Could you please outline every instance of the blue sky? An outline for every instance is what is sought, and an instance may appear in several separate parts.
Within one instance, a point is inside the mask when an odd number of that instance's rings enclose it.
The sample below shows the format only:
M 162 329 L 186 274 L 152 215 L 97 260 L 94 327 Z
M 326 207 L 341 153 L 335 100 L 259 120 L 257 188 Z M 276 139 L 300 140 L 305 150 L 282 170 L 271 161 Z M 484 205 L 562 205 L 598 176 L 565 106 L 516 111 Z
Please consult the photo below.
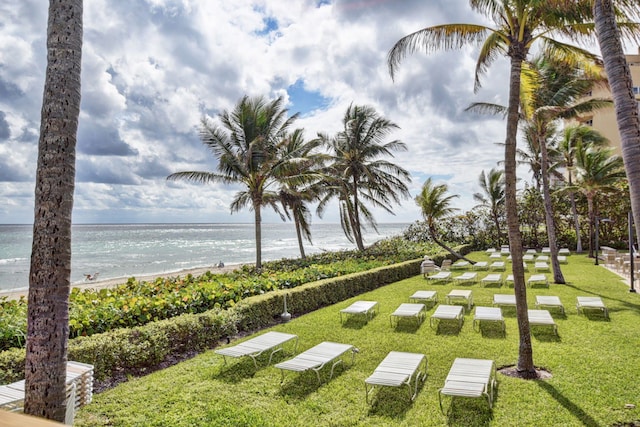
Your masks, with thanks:
M 448 184 L 460 209 L 471 209 L 480 171 L 491 169 L 502 156 L 502 149 L 494 143 L 504 141 L 504 123 L 500 119 L 464 113 L 464 108 L 474 101 L 506 102 L 507 62 L 499 59 L 490 69 L 478 94 L 473 94 L 473 74 L 477 52 L 470 48 L 453 52 L 413 55 L 402 63 L 395 81 L 391 81 L 385 61 L 388 51 L 400 37 L 429 25 L 458 22 L 483 23 L 481 16 L 471 11 L 466 0 L 321 0 L 235 0 L 231 2 L 203 0 L 137 0 L 123 1 L 85 0 L 81 115 L 78 135 L 74 223 L 171 222 L 252 222 L 251 211 L 230 214 L 229 205 L 237 188 L 166 181 L 166 176 L 179 170 L 215 170 L 215 160 L 198 139 L 198 125 L 203 116 L 214 118 L 245 95 L 284 96 L 291 113 L 301 113 L 294 127 L 302 127 L 309 138 L 320 132 L 333 134 L 341 128 L 341 118 L 349 104 L 369 105 L 401 127 L 391 138 L 405 141 L 410 151 L 397 154 L 394 161 L 412 173 L 411 193 L 414 197 L 427 177 Z M 31 223 L 33 216 L 33 198 L 42 93 L 46 60 L 45 50 L 47 9 L 41 0 L 4 0 L 0 5 L 0 223 Z M 421 217 L 417 207 L 411 198 L 395 208 L 395 216 L 377 211 L 378 222 L 411 222 Z M 338 222 L 338 210 L 328 210 L 321 221 Z M 264 221 L 277 222 L 280 218 L 267 210 Z

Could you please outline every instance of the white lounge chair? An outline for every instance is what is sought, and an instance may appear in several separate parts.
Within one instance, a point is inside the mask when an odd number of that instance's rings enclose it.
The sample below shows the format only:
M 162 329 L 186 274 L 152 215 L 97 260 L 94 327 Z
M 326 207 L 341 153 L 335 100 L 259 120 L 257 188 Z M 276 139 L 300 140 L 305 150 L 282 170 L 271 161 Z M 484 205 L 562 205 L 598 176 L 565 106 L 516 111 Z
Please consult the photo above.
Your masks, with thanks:
M 542 284 L 548 288 L 549 286 L 548 279 L 546 275 L 544 274 L 532 274 L 527 281 L 527 285 L 532 286 L 536 284 Z
M 493 262 L 489 267 L 490 270 L 495 271 L 504 271 L 506 270 L 506 266 L 504 261 L 495 261 L 497 262 Z
M 443 280 L 441 281 L 449 280 L 451 276 L 451 272 L 449 271 L 441 271 L 433 275 L 427 276 L 425 277 L 430 280 L 438 281 Z
M 299 354 L 293 358 L 275 365 L 275 367 L 281 369 L 282 378 L 280 382 L 284 382 L 284 378 L 285 370 L 297 372 L 303 372 L 312 370 L 317 374 L 318 383 L 321 382 L 319 371 L 326 365 L 331 364 L 331 370 L 329 378 L 331 380 L 335 367 L 339 364 L 343 363 L 342 356 L 349 351 L 352 353 L 351 364 L 353 364 L 355 354 L 358 350 L 353 345 L 331 342 L 323 342 Z
M 556 324 L 548 310 L 539 310 L 535 309 L 533 310 L 529 309 L 528 312 L 528 316 L 530 325 L 535 326 L 552 326 L 555 334 L 558 335 L 557 328 L 557 324 Z
M 562 248 L 557 252 L 561 255 L 563 255 L 567 256 L 571 255 L 571 253 L 569 249 L 567 248 Z
M 502 257 L 501 253 L 497 252 L 495 253 L 490 254 L 489 258 L 492 259 L 501 259 Z
M 462 306 L 446 305 L 441 304 L 437 307 L 435 311 L 430 318 L 430 325 L 433 329 L 435 321 L 448 320 L 456 320 L 458 323 L 458 327 L 461 328 L 464 320 L 464 309 Z
M 449 259 L 444 259 L 441 264 L 440 269 L 442 271 L 449 271 L 451 267 L 452 263 L 453 262 Z
M 535 258 L 533 254 L 527 254 L 523 255 L 523 261 L 527 261 L 531 262 L 534 261 Z
M 489 407 L 492 408 L 496 381 L 496 370 L 494 361 L 490 360 L 458 358 L 456 358 L 453 363 L 451 368 L 445 381 L 444 387 L 439 390 L 439 397 L 440 409 L 444 415 L 444 410 L 442 404 L 442 396 L 445 395 L 453 397 L 466 397 L 473 398 L 486 397 Z
M 584 309 L 594 309 L 602 311 L 605 317 L 605 318 L 609 318 L 608 309 L 600 297 L 592 297 L 578 296 L 576 306 L 578 314 L 580 314 L 581 309 L 584 315 Z
M 506 256 L 510 255 L 510 251 L 509 247 L 506 247 L 502 246 L 500 252 L 502 256 Z
M 561 264 L 567 264 L 568 262 L 567 256 L 563 255 L 558 255 L 558 262 Z
M 505 284 L 510 285 L 514 285 L 514 278 L 513 274 L 508 274 L 504 281 Z
M 541 271 L 550 271 L 550 268 L 547 262 L 540 261 L 536 261 L 534 265 L 534 269 L 536 272 Z
M 445 297 L 447 304 L 451 304 L 454 300 L 461 300 L 466 301 L 469 310 L 471 310 L 471 306 L 473 305 L 473 298 L 472 291 L 470 290 L 457 289 L 453 289 Z
M 251 358 L 256 368 L 258 367 L 256 358 L 265 352 L 270 352 L 269 365 L 274 354 L 283 350 L 284 344 L 290 341 L 295 340 L 294 354 L 297 348 L 298 336 L 293 334 L 271 331 L 261 335 L 250 339 L 233 346 L 216 350 L 215 353 L 223 356 L 224 362 L 226 364 L 226 356 L 238 358 L 247 356 Z
M 515 307 L 516 305 L 516 300 L 515 295 L 511 294 L 494 294 L 493 299 L 493 304 L 497 306 L 511 306 Z
M 547 255 L 540 255 L 534 260 L 537 262 L 548 262 L 549 260 L 549 256 Z
M 376 386 L 401 387 L 407 385 L 410 400 L 414 400 L 417 394 L 419 382 L 421 378 L 426 378 L 427 360 L 424 354 L 391 351 L 385 358 L 375 369 L 373 373 L 365 381 L 366 401 L 369 402 L 369 395 Z
M 378 310 L 379 312 L 379 306 L 377 301 L 356 301 L 348 307 L 344 309 L 340 310 L 340 319 L 342 324 L 342 316 L 344 312 L 346 319 L 349 315 L 354 316 L 364 316 L 367 321 L 373 317 Z
M 551 252 L 550 248 L 548 247 L 543 247 L 541 253 L 546 254 L 550 254 Z
M 480 322 L 486 321 L 491 322 L 497 322 L 501 324 L 502 329 L 503 333 L 506 332 L 506 326 L 504 318 L 500 307 L 485 307 L 480 306 L 476 307 L 473 322 L 473 326 L 476 330 L 476 324 L 478 332 L 480 329 Z
M 537 254 L 537 253 L 536 249 L 535 249 L 529 248 L 531 249 L 527 249 L 525 253 L 527 254 L 531 254 L 533 255 Z
M 496 249 L 494 248 L 488 248 L 486 251 L 487 255 L 488 254 L 496 253 Z
M 536 300 L 535 307 L 559 308 L 562 314 L 565 315 L 565 310 L 563 305 L 558 296 L 547 296 L 537 295 Z
M 417 291 L 409 297 L 409 301 L 414 303 L 421 302 L 426 303 L 424 302 L 429 302 L 437 305 L 438 298 L 437 297 L 437 291 L 432 291 L 420 290 L 422 291 Z
M 424 320 L 426 308 L 424 304 L 420 303 L 402 303 L 390 316 L 390 321 L 392 326 L 397 326 L 400 318 L 415 318 L 418 325 Z
M 502 274 L 498 273 L 491 273 L 481 279 L 481 283 L 482 285 L 493 284 L 497 284 L 502 285 Z
M 466 272 L 458 276 L 453 277 L 453 279 L 457 282 L 476 282 L 478 274 L 475 272 Z
M 484 261 L 479 261 L 474 264 L 473 267 L 474 270 L 486 270 L 488 267 L 488 262 Z
M 466 268 L 471 264 L 467 261 L 461 260 L 459 260 L 457 261 L 451 265 L 451 269 L 462 269 Z

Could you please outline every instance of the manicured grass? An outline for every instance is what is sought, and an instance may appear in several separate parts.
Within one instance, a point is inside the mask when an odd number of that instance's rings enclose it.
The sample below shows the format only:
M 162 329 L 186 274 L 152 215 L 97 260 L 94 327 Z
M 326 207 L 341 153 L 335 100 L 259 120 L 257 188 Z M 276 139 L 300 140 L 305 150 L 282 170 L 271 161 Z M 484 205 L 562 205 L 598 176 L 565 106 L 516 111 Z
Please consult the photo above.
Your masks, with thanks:
M 518 356 L 518 333 L 514 310 L 505 308 L 507 336 L 489 325 L 479 333 L 472 328 L 473 313 L 467 312 L 461 331 L 445 323 L 433 330 L 428 319 L 435 309 L 429 308 L 426 321 L 418 327 L 404 321 L 396 329 L 390 326 L 389 314 L 417 290 L 437 290 L 440 303 L 453 287 L 473 290 L 475 306 L 491 306 L 493 293 L 512 293 L 509 287 L 431 283 L 417 276 L 300 317 L 271 329 L 297 334 L 299 338 L 298 353 L 325 340 L 353 344 L 359 349 L 353 365 L 338 367 L 331 381 L 326 371 L 320 386 L 314 373 L 298 374 L 288 372 L 282 385 L 280 370 L 266 365 L 268 357 L 262 358 L 257 372 L 250 359 L 231 359 L 225 367 L 222 357 L 210 351 L 170 368 L 128 382 L 94 397 L 94 402 L 80 410 L 75 419 L 78 426 L 378 426 L 394 425 L 415 426 L 606 426 L 640 419 L 639 409 L 625 409 L 625 404 L 639 404 L 640 386 L 637 354 L 640 347 L 640 295 L 632 294 L 620 278 L 584 256 L 571 255 L 568 265 L 561 266 L 569 284 L 527 289 L 529 307 L 534 308 L 535 295 L 558 295 L 565 306 L 566 316 L 551 311 L 558 325 L 559 338 L 548 328 L 534 326 L 532 339 L 535 364 L 550 371 L 553 377 L 545 380 L 525 381 L 498 374 L 497 397 L 492 411 L 484 399 L 444 399 L 448 414 L 441 414 L 438 403 L 438 392 L 455 357 L 494 359 L 498 367 L 515 364 Z M 413 402 L 408 401 L 406 389 L 381 388 L 374 391 L 372 406 L 365 402 L 364 381 L 387 354 L 392 350 L 424 353 L 428 360 L 427 378 Z M 380 303 L 380 313 L 367 323 L 351 320 L 341 325 L 338 311 L 357 300 L 374 300 Z M 576 296 L 601 296 L 609 309 L 610 321 L 599 314 L 576 315 Z M 488 260 L 483 253 L 470 255 L 474 260 Z M 278 355 L 273 365 L 288 355 Z

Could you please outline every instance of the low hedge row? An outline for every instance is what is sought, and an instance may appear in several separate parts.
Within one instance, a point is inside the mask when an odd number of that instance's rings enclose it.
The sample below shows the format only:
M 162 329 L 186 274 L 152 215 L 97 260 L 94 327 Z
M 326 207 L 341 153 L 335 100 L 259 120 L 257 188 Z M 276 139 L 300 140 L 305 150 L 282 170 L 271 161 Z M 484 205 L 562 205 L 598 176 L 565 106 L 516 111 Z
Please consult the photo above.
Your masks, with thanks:
M 304 314 L 394 282 L 419 274 L 422 260 L 418 259 L 330 279 L 309 283 L 293 289 L 283 290 L 247 298 L 228 310 L 213 309 L 203 313 L 181 315 L 173 318 L 150 323 L 140 327 L 124 328 L 87 337 L 79 337 L 69 341 L 68 359 L 95 365 L 94 378 L 99 381 L 109 378 L 120 371 L 136 370 L 155 366 L 174 355 L 215 347 L 219 341 L 243 331 L 252 331 L 276 324 L 283 309 L 285 294 L 289 311 L 295 316 Z M 12 349 L 0 353 L 0 384 L 16 381 L 24 377 L 25 349 Z M 445 256 L 433 257 L 439 264 Z

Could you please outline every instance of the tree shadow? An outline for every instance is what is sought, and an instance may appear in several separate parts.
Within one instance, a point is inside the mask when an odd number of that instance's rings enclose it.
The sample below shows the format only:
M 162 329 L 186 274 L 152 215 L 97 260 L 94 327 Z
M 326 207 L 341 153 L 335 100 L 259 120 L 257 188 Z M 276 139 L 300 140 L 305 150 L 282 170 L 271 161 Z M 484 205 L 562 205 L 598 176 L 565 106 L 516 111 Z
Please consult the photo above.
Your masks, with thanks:
M 450 320 L 438 320 L 436 328 L 436 335 L 459 335 L 462 327 L 457 320 L 452 321 Z
M 570 412 L 587 427 L 596 427 L 600 424 L 580 407 L 561 393 L 552 385 L 544 381 L 536 381 L 537 385 L 546 392 L 560 404 Z
M 347 328 L 357 330 L 361 329 L 368 324 L 368 319 L 361 316 L 349 316 L 342 324 L 342 328 Z
M 378 387 L 372 392 L 371 399 L 371 405 L 368 412 L 368 416 L 383 416 L 391 419 L 396 422 L 404 418 L 407 411 L 413 403 L 409 396 L 406 385 L 401 387 Z M 420 393 L 426 381 L 426 377 L 423 378 L 418 387 L 418 391 L 416 395 Z
M 530 330 L 532 335 L 538 340 L 544 342 L 560 342 L 562 341 L 560 336 L 554 332 L 553 326 L 547 325 L 530 325 Z
M 284 397 L 287 401 L 296 400 L 302 400 L 312 393 L 316 391 L 326 383 L 340 376 L 347 369 L 348 365 L 341 364 L 337 365 L 333 372 L 333 375 L 330 379 L 330 368 L 321 370 L 320 375 L 320 382 L 318 382 L 318 378 L 313 370 L 308 370 L 300 373 L 294 372 L 285 375 L 282 381 L 280 389 L 280 395 Z
M 478 327 L 483 338 L 496 339 L 506 339 L 506 329 L 507 328 L 503 329 L 503 324 L 499 322 L 480 322 Z
M 394 328 L 395 332 L 408 333 L 416 333 L 419 328 L 421 327 L 424 321 L 417 323 L 413 320 L 400 321 L 399 319 Z
M 481 427 L 489 426 L 493 417 L 492 411 L 489 407 L 486 399 L 458 397 L 453 397 L 446 415 L 447 415 L 448 426 Z

